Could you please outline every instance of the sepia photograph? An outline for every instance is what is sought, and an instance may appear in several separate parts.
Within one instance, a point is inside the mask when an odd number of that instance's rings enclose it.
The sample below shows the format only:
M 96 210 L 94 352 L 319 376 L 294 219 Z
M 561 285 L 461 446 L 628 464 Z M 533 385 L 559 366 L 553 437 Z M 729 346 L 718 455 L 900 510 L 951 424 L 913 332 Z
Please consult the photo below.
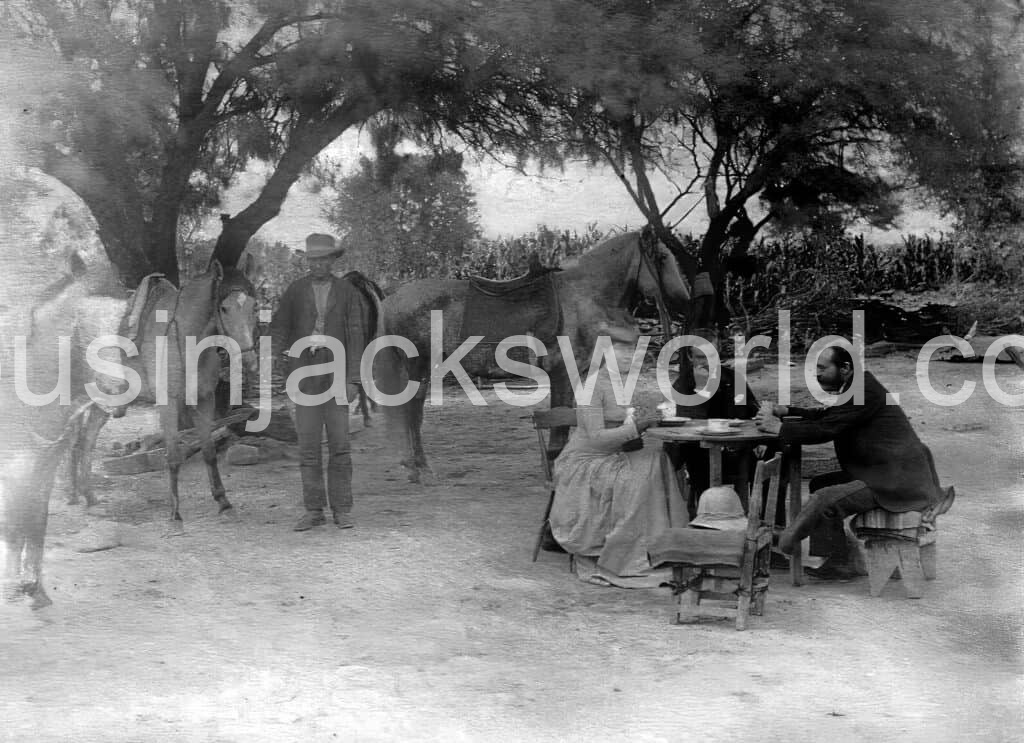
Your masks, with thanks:
M 748 740 L 1012 743 L 1024 732 L 1024 0 L 0 0 L 0 743 L 229 743 L 434 741 L 708 743 Z

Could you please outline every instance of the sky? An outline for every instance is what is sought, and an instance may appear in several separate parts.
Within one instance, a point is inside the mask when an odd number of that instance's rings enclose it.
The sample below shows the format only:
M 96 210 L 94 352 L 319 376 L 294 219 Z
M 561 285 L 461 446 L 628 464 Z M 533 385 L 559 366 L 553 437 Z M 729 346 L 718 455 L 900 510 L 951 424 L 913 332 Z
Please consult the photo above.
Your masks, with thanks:
M 485 237 L 520 235 L 533 231 L 542 224 L 554 229 L 582 231 L 592 222 L 605 233 L 611 229 L 640 228 L 644 220 L 625 187 L 609 168 L 593 168 L 582 162 L 569 163 L 564 170 L 528 170 L 525 174 L 487 158 L 467 156 L 464 164 L 470 184 L 476 194 L 480 226 Z M 306 234 L 313 232 L 331 232 L 332 227 L 321 215 L 330 192 L 315 192 L 308 179 L 293 186 L 279 216 L 256 235 L 265 241 L 301 244 Z M 936 234 L 950 229 L 950 223 L 927 209 L 908 208 L 895 230 L 883 233 L 864 227 L 853 230 L 878 243 L 898 242 L 902 234 Z M 222 212 L 235 214 L 251 202 L 269 173 L 265 168 L 255 167 L 240 176 L 224 196 Z M 325 151 L 326 158 L 340 164 L 344 172 L 354 167 L 360 154 L 373 152 L 354 129 Z M 703 207 L 699 205 L 677 228 L 678 232 L 699 235 L 704 231 Z M 652 183 L 662 203 L 669 203 L 676 193 L 676 189 L 658 174 L 652 174 Z M 204 229 L 215 235 L 219 226 L 216 219 L 211 219 Z M 693 201 L 682 200 L 677 211 L 680 215 L 693 205 Z

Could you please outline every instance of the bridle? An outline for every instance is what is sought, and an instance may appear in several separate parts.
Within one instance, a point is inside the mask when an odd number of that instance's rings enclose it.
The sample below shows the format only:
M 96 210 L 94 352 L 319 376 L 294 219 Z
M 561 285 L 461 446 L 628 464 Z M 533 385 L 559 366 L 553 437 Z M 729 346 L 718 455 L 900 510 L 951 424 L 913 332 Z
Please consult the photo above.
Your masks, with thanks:
M 213 293 L 215 300 L 214 312 L 216 319 L 216 329 L 218 334 L 224 336 L 229 336 L 221 318 L 220 306 L 222 302 L 236 294 L 241 294 L 247 296 L 254 296 L 254 291 L 250 291 L 245 287 L 237 285 L 233 285 L 225 292 L 221 293 L 222 283 L 222 278 L 214 278 Z M 240 349 L 240 353 L 243 354 L 255 351 L 255 345 L 249 345 L 248 347 Z

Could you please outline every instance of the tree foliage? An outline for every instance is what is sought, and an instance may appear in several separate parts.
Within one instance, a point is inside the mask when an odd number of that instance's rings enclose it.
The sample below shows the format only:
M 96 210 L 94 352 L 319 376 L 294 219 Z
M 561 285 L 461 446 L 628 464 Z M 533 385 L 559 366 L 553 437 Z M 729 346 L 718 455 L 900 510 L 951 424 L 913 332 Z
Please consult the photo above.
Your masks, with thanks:
M 34 163 L 78 193 L 94 214 L 108 253 L 129 283 L 155 269 L 177 278 L 176 242 L 182 219 L 217 205 L 222 188 L 255 157 L 271 162 L 272 174 L 251 204 L 224 222 L 215 252 L 224 263 L 233 264 L 257 230 L 277 215 L 288 192 L 321 150 L 347 130 L 383 111 L 405 113 L 429 130 L 455 119 L 495 127 L 520 127 L 504 114 L 493 116 L 488 103 L 504 89 L 519 86 L 520 65 L 485 33 L 473 33 L 473 21 L 486 13 L 481 4 L 456 0 L 339 0 L 315 3 L 292 0 L 24 0 L 4 6 L 5 20 L 18 31 L 17 43 L 43 58 L 39 66 L 60 68 L 59 83 L 34 114 Z M 536 116 L 537 106 L 521 106 L 521 117 Z
M 569 151 L 582 153 L 613 166 L 643 214 L 693 273 L 698 260 L 721 282 L 723 250 L 744 250 L 765 225 L 831 230 L 857 216 L 876 226 L 890 226 L 898 210 L 897 189 L 911 184 L 927 187 L 952 209 L 962 206 L 950 172 L 983 179 L 1002 171 L 985 163 L 1020 163 L 1012 141 L 987 135 L 978 117 L 994 118 L 1002 132 L 1019 130 L 1019 113 L 996 105 L 980 83 L 993 69 L 986 24 L 1003 10 L 999 1 L 894 4 L 884 0 L 740 0 L 724 3 L 713 0 L 578 0 L 553 7 L 520 35 L 520 42 L 535 49 L 547 79 L 562 92 L 554 130 Z M 672 233 L 667 213 L 676 207 L 704 209 L 709 223 L 698 256 L 689 256 Z M 678 195 L 668 204 L 658 200 L 649 177 L 655 168 L 678 180 Z M 571 24 L 577 25 L 578 43 L 564 43 Z
M 0 11 L 18 36 L 9 40 L 43 73 L 52 73 L 41 104 L 31 110 L 34 162 L 78 193 L 97 219 L 102 242 L 128 282 L 153 269 L 177 276 L 176 242 L 184 221 L 216 206 L 224 186 L 255 157 L 271 163 L 271 174 L 254 201 L 225 221 L 214 252 L 232 264 L 258 229 L 277 215 L 289 191 L 321 150 L 347 130 L 387 111 L 442 149 L 452 133 L 478 149 L 551 164 L 579 153 L 614 167 L 643 214 L 693 273 L 699 260 L 720 281 L 723 250 L 743 251 L 766 225 L 830 228 L 855 216 L 886 226 L 896 214 L 896 188 L 909 184 L 925 186 L 966 221 L 982 224 L 1019 216 L 1020 138 L 1019 83 L 1009 51 L 1019 42 L 1020 3 L 1003 0 L 947 0 L 941 3 L 893 3 L 888 0 L 512 0 L 500 3 L 453 0 L 12 0 Z M 701 207 L 709 218 L 698 256 L 692 256 L 670 230 L 675 213 Z M 678 183 L 679 195 L 667 204 L 657 198 L 649 178 L 656 168 Z
M 401 153 L 397 150 L 403 139 L 400 127 L 391 121 L 372 128 L 375 158 L 361 157 L 357 171 L 336 181 L 337 197 L 327 211 L 327 218 L 339 232 L 341 243 L 347 250 L 346 261 L 371 275 L 393 280 L 450 275 L 478 234 L 475 199 L 462 166 L 462 156 L 453 150 L 441 150 L 427 154 Z

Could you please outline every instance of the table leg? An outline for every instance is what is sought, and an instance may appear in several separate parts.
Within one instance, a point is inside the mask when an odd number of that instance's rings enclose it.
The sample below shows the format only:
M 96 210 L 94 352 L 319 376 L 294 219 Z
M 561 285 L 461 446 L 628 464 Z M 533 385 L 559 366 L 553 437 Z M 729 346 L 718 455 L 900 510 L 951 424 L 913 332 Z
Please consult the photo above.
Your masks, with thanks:
M 723 480 L 722 465 L 722 457 L 723 445 L 715 443 L 709 443 L 709 454 L 710 472 L 709 474 L 710 486 L 714 487 L 722 485 Z
M 787 516 L 787 525 L 792 524 L 802 508 L 802 450 L 800 445 L 794 444 L 789 447 L 788 453 L 789 466 L 788 470 L 789 488 L 789 494 Z M 791 579 L 794 586 L 799 586 L 803 583 L 802 560 L 802 544 L 798 544 L 796 549 L 790 560 Z

